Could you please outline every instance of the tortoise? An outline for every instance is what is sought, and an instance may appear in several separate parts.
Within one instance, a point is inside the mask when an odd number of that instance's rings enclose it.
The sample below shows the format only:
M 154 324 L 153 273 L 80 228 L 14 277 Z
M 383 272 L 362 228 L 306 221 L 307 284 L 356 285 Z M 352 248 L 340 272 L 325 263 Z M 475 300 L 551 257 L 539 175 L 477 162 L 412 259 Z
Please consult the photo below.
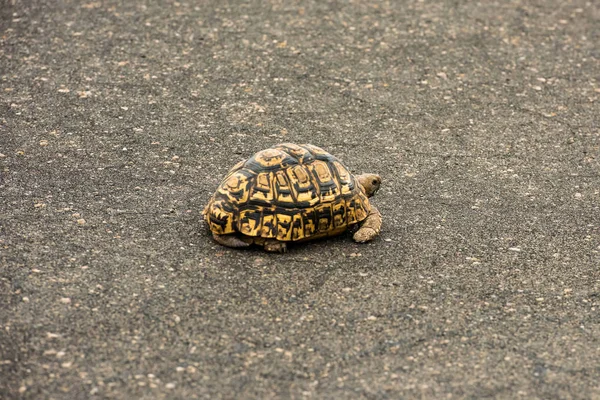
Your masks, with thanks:
M 375 174 L 352 175 L 341 161 L 316 145 L 283 143 L 258 152 L 249 158 L 236 164 L 227 174 L 203 211 L 203 215 L 215 241 L 224 246 L 235 248 L 249 247 L 253 244 L 261 246 L 268 252 L 287 252 L 287 243 L 310 240 L 338 235 L 348 230 L 354 230 L 353 239 L 360 243 L 371 241 L 379 234 L 382 221 L 381 214 L 368 200 L 380 189 L 381 177 Z

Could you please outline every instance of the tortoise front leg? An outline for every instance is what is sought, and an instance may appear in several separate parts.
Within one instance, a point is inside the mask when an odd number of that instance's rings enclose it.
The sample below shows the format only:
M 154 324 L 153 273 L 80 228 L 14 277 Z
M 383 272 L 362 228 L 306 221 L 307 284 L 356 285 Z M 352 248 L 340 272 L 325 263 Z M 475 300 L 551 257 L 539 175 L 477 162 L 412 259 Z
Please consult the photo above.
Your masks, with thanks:
M 221 235 L 213 232 L 213 237 L 216 242 L 224 246 L 234 248 L 243 248 L 251 246 L 251 241 L 246 242 L 236 235 L 232 234 Z
M 371 206 L 371 210 L 368 216 L 362 223 L 360 227 L 357 232 L 353 235 L 353 239 L 357 242 L 362 243 L 370 241 L 374 239 L 379 233 L 381 228 L 382 222 L 382 218 L 380 213 L 375 207 Z

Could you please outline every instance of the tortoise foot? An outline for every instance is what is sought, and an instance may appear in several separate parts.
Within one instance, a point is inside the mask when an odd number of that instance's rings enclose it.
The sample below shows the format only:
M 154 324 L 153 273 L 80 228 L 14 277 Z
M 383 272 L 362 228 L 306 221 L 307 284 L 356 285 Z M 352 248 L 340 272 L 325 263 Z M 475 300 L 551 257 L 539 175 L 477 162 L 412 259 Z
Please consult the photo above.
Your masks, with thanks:
M 216 242 L 224 246 L 234 248 L 245 248 L 250 246 L 250 243 L 237 236 L 233 234 L 223 235 L 217 234 L 213 232 L 213 237 Z
M 353 238 L 355 242 L 362 243 L 368 242 L 372 240 L 378 235 L 377 231 L 371 228 L 367 227 L 361 227 L 353 236 Z
M 264 244 L 264 250 L 268 252 L 286 253 L 287 251 L 287 246 L 285 242 L 283 242 L 275 240 L 266 240 Z

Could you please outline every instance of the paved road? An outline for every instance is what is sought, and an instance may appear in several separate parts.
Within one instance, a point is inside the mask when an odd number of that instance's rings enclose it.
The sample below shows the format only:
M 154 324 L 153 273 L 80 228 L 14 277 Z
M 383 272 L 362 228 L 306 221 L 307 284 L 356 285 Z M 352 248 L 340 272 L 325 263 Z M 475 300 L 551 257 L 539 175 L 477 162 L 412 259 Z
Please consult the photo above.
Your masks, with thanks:
M 315 1 L 101 1 L 1 0 L 0 19 L 0 397 L 32 399 L 353 398 L 449 398 L 600 399 L 600 46 L 600 8 L 595 1 Z M 199 213 L 227 168 L 255 151 L 282 141 L 314 143 L 337 155 L 355 172 L 371 171 L 382 174 L 385 186 L 373 200 L 385 216 L 381 240 L 358 246 L 347 236 L 295 247 L 285 256 L 220 248 L 209 239 Z

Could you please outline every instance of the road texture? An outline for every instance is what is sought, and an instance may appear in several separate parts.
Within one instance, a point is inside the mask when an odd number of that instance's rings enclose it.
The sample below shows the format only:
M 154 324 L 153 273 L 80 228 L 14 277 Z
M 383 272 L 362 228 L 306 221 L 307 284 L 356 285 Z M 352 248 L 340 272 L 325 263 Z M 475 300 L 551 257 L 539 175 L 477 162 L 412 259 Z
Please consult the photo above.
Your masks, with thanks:
M 600 4 L 586 0 L 436 1 L 102 1 L 0 0 L 0 398 L 7 399 L 304 399 L 490 398 L 507 399 L 600 399 Z M 258 150 L 285 141 L 320 145 L 343 160 L 355 172 L 377 172 L 384 178 L 383 188 L 373 200 L 385 217 L 381 238 L 368 245 L 354 244 L 349 235 L 294 247 L 285 255 L 269 255 L 258 250 L 236 251 L 217 246 L 208 235 L 199 213 L 228 167 Z

